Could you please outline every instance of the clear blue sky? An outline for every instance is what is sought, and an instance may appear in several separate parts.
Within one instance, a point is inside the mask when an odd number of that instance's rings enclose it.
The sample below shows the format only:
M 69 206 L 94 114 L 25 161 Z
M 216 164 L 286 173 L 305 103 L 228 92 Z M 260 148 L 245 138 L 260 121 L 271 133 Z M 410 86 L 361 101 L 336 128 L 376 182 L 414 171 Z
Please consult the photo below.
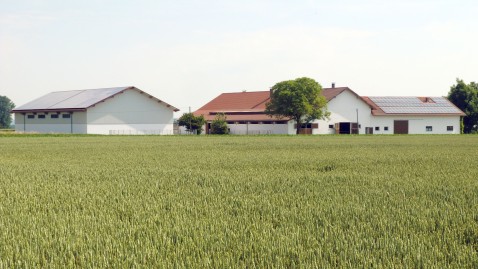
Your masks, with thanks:
M 159 0 L 153 1 L 79 0 L 0 0 L 0 95 L 6 95 L 17 105 L 21 105 L 48 92 L 133 85 L 185 111 L 190 107 L 195 110 L 222 92 L 266 90 L 277 82 L 304 76 L 314 78 L 326 88 L 333 82 L 338 86 L 348 86 L 361 95 L 405 95 L 438 96 L 445 95 L 458 76 L 468 82 L 478 80 L 478 2 L 470 0 L 405 0 L 397 1 L 381 0 L 291 1 L 275 0 L 211 1 Z

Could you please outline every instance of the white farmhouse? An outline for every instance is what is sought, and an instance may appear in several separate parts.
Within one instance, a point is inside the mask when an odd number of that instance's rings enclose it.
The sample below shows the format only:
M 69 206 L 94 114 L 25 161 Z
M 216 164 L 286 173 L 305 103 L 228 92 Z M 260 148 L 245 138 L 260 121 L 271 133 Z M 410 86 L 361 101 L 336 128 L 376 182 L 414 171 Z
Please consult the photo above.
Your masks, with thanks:
M 180 110 L 160 100 L 133 86 L 123 87 L 54 92 L 50 93 L 12 110 L 15 115 L 15 132 L 62 133 L 91 134 L 173 134 L 173 112 Z
M 460 117 L 465 116 L 465 114 L 444 97 L 362 97 L 347 87 L 336 87 L 325 88 L 321 91 L 327 101 L 327 109 L 331 114 L 328 120 L 318 120 L 303 126 L 302 134 L 456 134 L 460 133 Z M 294 121 L 273 118 L 264 113 L 265 105 L 270 99 L 270 91 L 258 91 L 256 92 L 245 92 L 223 93 L 196 111 L 194 115 L 204 115 L 208 123 L 205 126 L 207 134 L 211 122 L 217 113 L 225 113 L 231 134 L 296 134 Z

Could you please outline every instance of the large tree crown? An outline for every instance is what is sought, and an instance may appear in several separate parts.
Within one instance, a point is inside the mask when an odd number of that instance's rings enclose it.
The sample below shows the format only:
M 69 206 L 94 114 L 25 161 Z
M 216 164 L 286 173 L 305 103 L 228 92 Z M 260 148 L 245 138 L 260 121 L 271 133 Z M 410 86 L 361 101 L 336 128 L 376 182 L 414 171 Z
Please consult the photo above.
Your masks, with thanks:
M 321 85 L 311 78 L 304 77 L 293 80 L 283 81 L 276 84 L 271 88 L 271 100 L 266 105 L 266 114 L 280 118 L 284 118 L 293 119 L 299 122 L 325 118 L 328 114 L 326 107 L 327 103 L 325 98 L 322 94 L 322 89 Z

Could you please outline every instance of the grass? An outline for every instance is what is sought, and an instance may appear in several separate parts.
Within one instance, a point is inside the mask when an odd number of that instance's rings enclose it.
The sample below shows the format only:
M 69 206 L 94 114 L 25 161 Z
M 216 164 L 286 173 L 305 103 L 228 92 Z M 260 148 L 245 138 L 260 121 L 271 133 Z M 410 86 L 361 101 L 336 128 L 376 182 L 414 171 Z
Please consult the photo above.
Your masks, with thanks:
M 478 136 L 225 136 L 183 136 L 87 136 L 1 135 L 0 143 L 0 268 L 21 267 L 75 268 L 174 267 L 199 268 L 209 267 L 288 268 L 386 267 L 435 268 L 476 268 L 478 264 Z

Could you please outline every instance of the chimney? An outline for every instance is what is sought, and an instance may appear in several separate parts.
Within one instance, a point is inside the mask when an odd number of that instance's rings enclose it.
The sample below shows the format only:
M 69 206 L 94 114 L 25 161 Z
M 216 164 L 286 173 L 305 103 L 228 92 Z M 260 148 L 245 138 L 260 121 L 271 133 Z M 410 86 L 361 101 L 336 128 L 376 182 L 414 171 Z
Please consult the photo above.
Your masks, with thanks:
M 272 97 L 273 91 L 272 86 L 270 89 L 270 97 Z
M 335 88 L 335 82 L 332 82 L 332 84 L 331 88 Z

